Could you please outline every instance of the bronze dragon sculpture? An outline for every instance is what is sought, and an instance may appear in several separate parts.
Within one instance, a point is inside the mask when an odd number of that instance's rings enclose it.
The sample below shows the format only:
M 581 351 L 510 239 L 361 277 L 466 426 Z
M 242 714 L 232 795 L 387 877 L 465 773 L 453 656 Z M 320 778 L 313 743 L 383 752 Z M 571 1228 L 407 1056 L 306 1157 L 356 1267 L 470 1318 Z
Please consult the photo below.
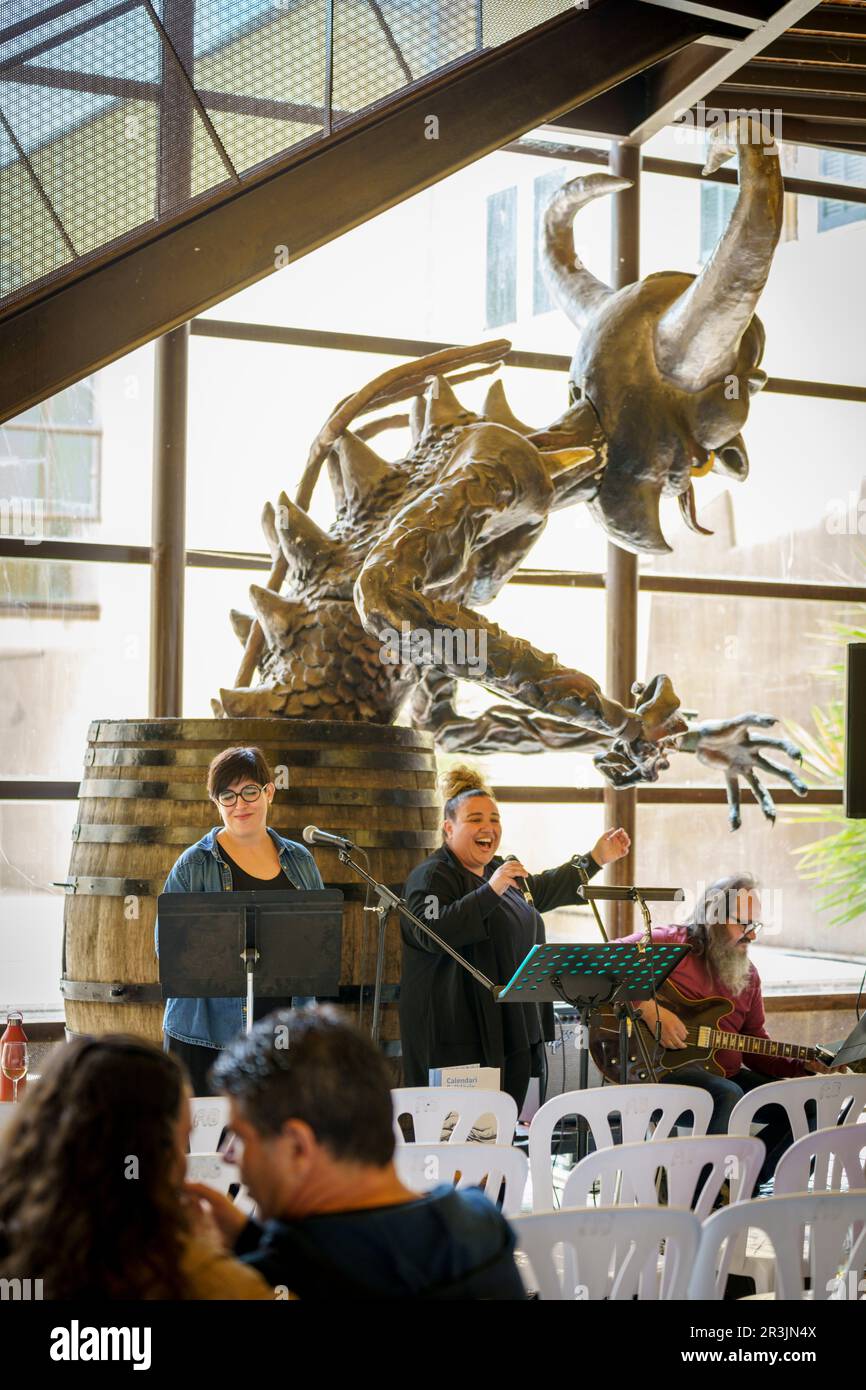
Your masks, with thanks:
M 284 494 L 263 510 L 263 528 L 273 561 L 267 586 L 249 589 L 254 616 L 232 612 L 232 622 L 246 649 L 236 683 L 213 702 L 215 714 L 393 722 L 406 703 L 413 726 L 432 731 L 444 750 L 479 753 L 564 748 L 588 752 L 614 786 L 656 780 L 671 751 L 691 752 L 726 777 L 731 827 L 740 825 L 739 778 L 745 779 L 769 820 L 776 812 L 757 772 L 776 774 L 802 795 L 807 788 L 793 771 L 764 757 L 767 746 L 799 759 L 795 745 L 762 732 L 777 720 L 754 712 L 708 723 L 685 720 L 670 679 L 662 674 L 635 688 L 636 706 L 630 709 L 605 696 L 596 681 L 485 619 L 473 609 L 493 599 L 530 552 L 553 511 L 584 501 L 612 540 L 635 551 L 668 552 L 659 521 L 660 497 L 676 495 L 687 524 L 698 530 L 692 479 L 714 469 L 742 481 L 749 470 L 742 435 L 750 395 L 767 380 L 760 368 L 765 333 L 754 312 L 780 234 L 783 192 L 777 152 L 766 132 L 743 131 L 742 123 L 731 129 L 739 148 L 740 192 L 729 224 L 699 276 L 661 272 L 616 292 L 594 277 L 575 256 L 571 227 L 576 212 L 594 198 L 628 187 L 626 180 L 599 173 L 573 179 L 554 196 L 545 216 L 545 270 L 560 304 L 582 333 L 569 377 L 570 408 L 548 429 L 534 430 L 513 416 L 499 381 L 492 383 L 480 416 L 460 404 L 452 385 L 495 370 L 511 346 L 506 340 L 446 350 L 391 369 L 337 407 L 313 443 L 295 503 Z M 457 713 L 456 694 L 459 679 L 476 681 L 507 698 L 472 719 Z M 366 442 L 383 428 L 411 424 L 413 446 L 404 459 L 387 463 Z M 306 511 L 325 462 L 335 498 L 336 518 L 325 533 Z M 412 402 L 409 415 L 387 415 L 350 430 L 358 417 L 399 401 Z M 707 169 L 734 152 L 717 139 Z M 436 645 L 411 640 L 420 633 L 443 638 Z

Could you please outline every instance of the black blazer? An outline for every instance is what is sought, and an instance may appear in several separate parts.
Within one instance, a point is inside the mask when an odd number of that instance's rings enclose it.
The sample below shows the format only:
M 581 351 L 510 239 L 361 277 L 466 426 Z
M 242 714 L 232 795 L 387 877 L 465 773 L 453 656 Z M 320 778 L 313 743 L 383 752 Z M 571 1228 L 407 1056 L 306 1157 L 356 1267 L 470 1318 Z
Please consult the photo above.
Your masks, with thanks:
M 401 917 L 402 953 L 403 958 L 399 1005 L 405 1086 L 429 1085 L 429 1068 L 474 1063 L 505 1070 L 501 1006 L 456 962 L 409 921 Z M 497 982 L 495 954 L 489 931 L 505 916 L 496 890 L 466 869 L 445 844 L 411 872 L 404 892 L 410 909 L 484 974 Z M 536 909 L 536 945 L 546 940 L 540 913 L 561 906 L 585 902 L 576 865 L 580 863 L 591 878 L 600 869 L 590 854 L 527 878 Z M 542 1035 L 547 1042 L 554 1039 L 553 1005 L 545 1004 L 540 1007 Z M 505 861 L 496 855 L 490 862 L 491 872 Z M 439 915 L 429 915 L 434 902 Z

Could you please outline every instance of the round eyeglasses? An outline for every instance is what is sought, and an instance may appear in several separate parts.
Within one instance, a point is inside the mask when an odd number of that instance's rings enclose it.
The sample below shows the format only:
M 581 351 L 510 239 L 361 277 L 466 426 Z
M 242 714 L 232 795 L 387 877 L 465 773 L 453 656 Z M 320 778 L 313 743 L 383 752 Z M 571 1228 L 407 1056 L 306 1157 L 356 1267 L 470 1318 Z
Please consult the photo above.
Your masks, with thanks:
M 244 802 L 252 803 L 258 800 L 265 788 L 256 784 L 249 784 L 242 788 L 240 793 L 230 790 L 224 791 L 216 798 L 220 805 L 226 808 L 231 808 L 236 804 L 239 795 Z

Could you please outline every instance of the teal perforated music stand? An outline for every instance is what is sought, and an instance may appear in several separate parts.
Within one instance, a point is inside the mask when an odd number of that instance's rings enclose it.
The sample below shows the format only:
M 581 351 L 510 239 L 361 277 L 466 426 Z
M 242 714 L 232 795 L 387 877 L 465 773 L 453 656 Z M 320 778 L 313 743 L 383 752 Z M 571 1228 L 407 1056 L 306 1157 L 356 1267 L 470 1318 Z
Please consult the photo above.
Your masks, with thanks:
M 689 946 L 654 942 L 644 949 L 643 943 L 604 942 L 600 943 L 550 943 L 533 946 L 509 982 L 498 991 L 497 1003 L 540 1003 L 561 1001 L 577 1008 L 593 1009 L 604 1003 L 632 1002 L 651 998 L 678 963 L 689 953 Z
M 535 1004 L 562 1001 L 576 1008 L 579 1018 L 578 1041 L 578 1087 L 582 1090 L 588 1087 L 589 1027 L 593 1011 L 602 1005 L 610 1004 L 622 1010 L 621 1028 L 625 1030 L 625 1013 L 635 1002 L 653 997 L 657 989 L 690 950 L 688 946 L 644 941 L 626 943 L 605 941 L 600 943 L 550 943 L 533 946 L 510 981 L 496 993 L 496 1001 L 503 1004 Z M 585 1116 L 578 1115 L 577 1156 L 581 1160 L 588 1152 L 588 1132 Z M 647 1059 L 649 1076 L 655 1079 L 652 1063 Z

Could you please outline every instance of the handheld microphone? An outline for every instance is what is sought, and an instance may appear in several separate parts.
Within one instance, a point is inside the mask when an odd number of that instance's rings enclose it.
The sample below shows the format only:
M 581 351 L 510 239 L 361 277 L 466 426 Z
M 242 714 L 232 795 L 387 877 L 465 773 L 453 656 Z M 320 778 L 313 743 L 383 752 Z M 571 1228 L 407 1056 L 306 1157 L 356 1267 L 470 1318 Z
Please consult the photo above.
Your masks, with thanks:
M 529 903 L 533 902 L 532 896 L 525 878 L 519 877 L 513 880 L 515 886 Z M 512 853 L 504 857 L 504 863 L 517 862 L 517 856 Z
M 309 825 L 302 831 L 302 838 L 307 845 L 324 845 L 336 847 L 340 849 L 350 849 L 355 848 L 354 842 L 345 837 L 322 830 L 313 825 Z

